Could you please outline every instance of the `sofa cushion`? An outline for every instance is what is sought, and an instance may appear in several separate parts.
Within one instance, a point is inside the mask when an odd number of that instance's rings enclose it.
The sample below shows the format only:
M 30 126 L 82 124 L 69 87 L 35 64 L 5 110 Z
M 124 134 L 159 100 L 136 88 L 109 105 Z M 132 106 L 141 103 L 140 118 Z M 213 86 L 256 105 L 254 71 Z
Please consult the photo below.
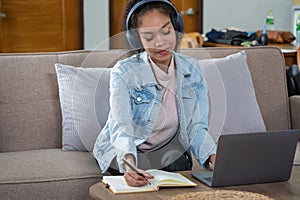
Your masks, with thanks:
M 53 181 L 63 180 L 78 179 L 101 177 L 102 176 L 98 166 L 94 158 L 89 152 L 63 151 L 60 149 L 47 149 L 43 150 L 38 150 L 15 152 L 0 153 L 0 168 L 5 170 L 0 170 L 0 184 L 10 184 L 33 183 Z
M 266 129 L 257 101 L 251 77 L 246 60 L 246 51 L 242 51 L 223 58 L 209 59 L 199 60 L 199 63 L 205 68 L 206 80 L 209 88 L 210 106 L 209 131 L 217 142 L 219 134 L 249 133 L 254 132 L 264 132 Z
M 95 139 L 99 134 L 107 119 L 109 109 L 109 85 L 110 69 L 106 68 L 86 68 L 76 67 L 60 64 L 56 64 L 55 66 L 57 74 L 60 100 L 62 115 L 62 150 L 92 151 L 94 145 Z
M 93 185 L 99 182 L 99 177 L 95 177 L 93 178 L 84 178 L 76 179 L 60 180 L 56 180 L 44 182 L 18 183 L 12 184 L 0 184 L 0 194 L 1 200 L 93 200 L 89 195 L 89 188 Z
M 98 166 L 95 160 L 91 154 L 87 152 L 80 152 L 70 151 L 66 152 L 59 149 L 46 149 L 44 150 L 38 150 L 2 153 L 0 155 L 0 183 L 0 199 L 22 199 L 26 200 L 37 199 L 89 199 L 89 194 L 88 190 L 90 186 L 100 181 L 102 176 Z

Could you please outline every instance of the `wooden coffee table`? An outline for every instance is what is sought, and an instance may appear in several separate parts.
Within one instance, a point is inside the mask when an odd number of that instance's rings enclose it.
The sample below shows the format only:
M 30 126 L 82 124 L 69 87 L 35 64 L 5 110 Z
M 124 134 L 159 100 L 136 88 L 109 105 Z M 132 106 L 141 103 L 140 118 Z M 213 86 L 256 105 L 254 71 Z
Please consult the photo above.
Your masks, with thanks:
M 211 188 L 203 184 L 192 177 L 190 171 L 181 172 L 182 174 L 198 184 L 196 187 L 165 188 L 160 188 L 159 192 L 134 193 L 130 194 L 113 194 L 109 189 L 105 188 L 104 183 L 97 183 L 90 187 L 89 193 L 92 198 L 96 200 L 109 200 L 114 199 L 118 200 L 139 199 L 146 200 L 161 199 L 165 199 L 178 194 L 188 193 L 193 192 L 215 191 L 216 192 L 222 190 L 231 190 L 257 193 L 275 199 L 300 199 L 300 166 L 294 166 L 292 172 L 290 180 L 285 182 L 281 182 L 261 184 L 244 185 L 240 186 L 235 186 L 216 188 Z

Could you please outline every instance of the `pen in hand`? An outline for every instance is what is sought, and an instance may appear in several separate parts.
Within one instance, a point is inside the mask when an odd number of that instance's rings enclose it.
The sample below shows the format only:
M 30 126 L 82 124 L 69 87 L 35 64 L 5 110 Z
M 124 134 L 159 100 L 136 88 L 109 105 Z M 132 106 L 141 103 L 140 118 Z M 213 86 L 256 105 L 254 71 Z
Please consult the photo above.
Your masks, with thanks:
M 138 172 L 136 168 L 134 167 L 128 162 L 124 159 L 122 159 L 127 166 L 132 170 L 138 174 L 140 176 L 147 180 L 148 184 L 151 185 L 151 184 L 148 180 L 142 173 Z

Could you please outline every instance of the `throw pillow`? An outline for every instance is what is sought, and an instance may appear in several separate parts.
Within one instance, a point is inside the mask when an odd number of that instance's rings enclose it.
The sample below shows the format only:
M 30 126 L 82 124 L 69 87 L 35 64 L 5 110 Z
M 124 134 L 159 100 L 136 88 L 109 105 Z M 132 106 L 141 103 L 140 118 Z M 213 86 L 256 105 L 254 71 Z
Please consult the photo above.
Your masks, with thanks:
M 247 133 L 258 132 L 264 132 L 266 129 L 256 98 L 251 76 L 246 60 L 247 56 L 245 51 L 242 51 L 223 58 L 199 60 L 200 65 L 204 67 L 206 80 L 208 85 L 210 105 L 209 122 L 209 130 L 216 142 L 221 134 Z
M 56 64 L 55 67 L 57 75 L 59 90 L 59 97 L 61 106 L 62 118 L 62 149 L 69 151 L 92 151 L 96 139 L 102 128 L 106 122 L 110 108 L 109 105 L 109 85 L 110 69 L 106 68 L 86 68 L 76 67 L 60 64 Z

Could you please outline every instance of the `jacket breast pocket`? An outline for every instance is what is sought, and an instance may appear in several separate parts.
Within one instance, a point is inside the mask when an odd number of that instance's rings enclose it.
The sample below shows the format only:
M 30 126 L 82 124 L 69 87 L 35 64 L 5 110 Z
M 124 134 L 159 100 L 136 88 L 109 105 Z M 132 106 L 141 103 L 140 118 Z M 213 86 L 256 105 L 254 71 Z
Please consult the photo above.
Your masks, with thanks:
M 182 98 L 185 99 L 196 99 L 196 95 L 200 93 L 201 88 L 201 84 L 199 83 L 192 83 L 183 87 L 182 88 Z
M 153 104 L 154 98 L 154 96 L 149 90 L 145 89 L 140 90 L 134 89 L 131 95 L 131 107 L 133 116 L 133 121 L 137 124 L 143 126 L 147 124 L 147 120 L 149 117 L 150 111 Z
M 182 88 L 182 97 L 183 107 L 185 114 L 189 116 L 193 115 L 194 110 L 196 109 L 197 103 L 197 91 L 199 94 L 200 88 L 199 84 L 194 83 L 196 84 L 191 84 L 186 86 Z

